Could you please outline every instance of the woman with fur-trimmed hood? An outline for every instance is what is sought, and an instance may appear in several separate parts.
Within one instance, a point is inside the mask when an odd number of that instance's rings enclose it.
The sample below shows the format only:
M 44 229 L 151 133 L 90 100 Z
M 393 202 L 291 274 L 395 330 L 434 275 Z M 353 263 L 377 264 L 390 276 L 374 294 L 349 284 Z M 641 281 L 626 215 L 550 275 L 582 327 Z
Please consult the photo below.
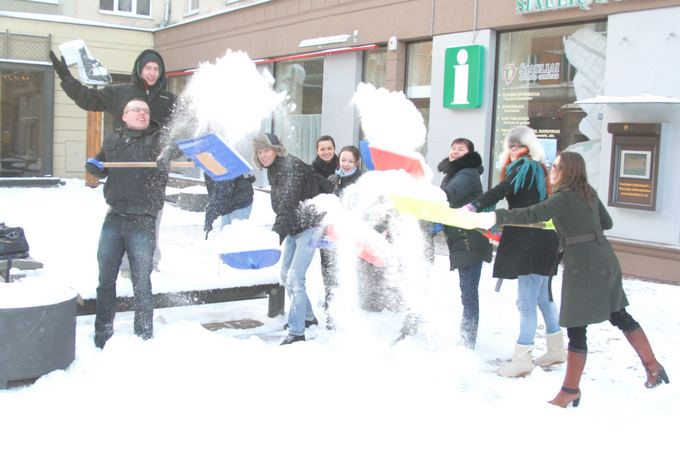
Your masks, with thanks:
M 537 326 L 537 306 L 541 312 L 545 322 L 548 347 L 547 353 L 536 359 L 536 364 L 545 367 L 566 361 L 562 332 L 560 330 L 557 307 L 551 299 L 549 285 L 551 276 L 557 272 L 558 240 L 555 231 L 521 226 L 504 226 L 494 263 L 493 276 L 502 279 L 518 279 L 518 295 L 517 304 L 520 314 L 520 331 L 512 360 L 497 369 L 499 376 L 517 377 L 529 374 L 534 366 L 531 355 Z M 504 140 L 504 150 L 499 159 L 501 165 L 500 183 L 485 193 L 472 204 L 477 211 L 481 211 L 506 198 L 510 209 L 527 207 L 544 201 L 551 192 L 548 168 L 544 164 L 544 150 L 532 129 L 526 126 L 518 126 L 509 131 Z
M 479 301 L 478 288 L 483 262 L 491 262 L 492 247 L 488 240 L 475 230 L 468 230 L 445 225 L 445 232 L 449 255 L 451 272 L 458 269 L 463 313 L 460 325 L 460 335 L 463 345 L 471 349 L 475 348 L 479 321 Z M 460 208 L 480 196 L 483 192 L 480 176 L 483 172 L 482 157 L 475 151 L 473 142 L 466 138 L 461 137 L 453 140 L 447 156 L 438 164 L 438 170 L 445 174 L 440 186 L 446 194 L 449 205 L 453 208 Z
M 258 135 L 254 140 L 252 161 L 257 169 L 266 169 L 271 189 L 270 193 L 272 210 L 277 215 L 272 229 L 278 234 L 282 245 L 281 278 L 292 301 L 288 317 L 288 335 L 280 345 L 285 345 L 300 341 L 305 341 L 305 330 L 308 326 L 318 324 L 306 291 L 305 275 L 314 255 L 315 250 L 312 246 L 313 227 L 318 223 L 318 214 L 312 209 L 303 205 L 304 201 L 311 199 L 320 193 L 317 178 L 311 167 L 296 157 L 289 154 L 276 135 L 268 133 Z

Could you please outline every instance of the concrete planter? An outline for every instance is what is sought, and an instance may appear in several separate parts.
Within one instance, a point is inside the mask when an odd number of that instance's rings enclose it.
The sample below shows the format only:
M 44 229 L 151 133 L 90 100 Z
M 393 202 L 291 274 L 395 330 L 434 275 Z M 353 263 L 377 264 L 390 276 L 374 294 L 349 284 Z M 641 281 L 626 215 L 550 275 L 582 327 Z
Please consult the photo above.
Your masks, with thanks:
M 6 388 L 9 381 L 37 378 L 54 370 L 67 368 L 75 359 L 75 341 L 77 297 L 69 295 L 67 299 L 53 303 L 49 301 L 45 305 L 25 306 L 3 308 L 4 304 L 0 304 L 0 389 Z

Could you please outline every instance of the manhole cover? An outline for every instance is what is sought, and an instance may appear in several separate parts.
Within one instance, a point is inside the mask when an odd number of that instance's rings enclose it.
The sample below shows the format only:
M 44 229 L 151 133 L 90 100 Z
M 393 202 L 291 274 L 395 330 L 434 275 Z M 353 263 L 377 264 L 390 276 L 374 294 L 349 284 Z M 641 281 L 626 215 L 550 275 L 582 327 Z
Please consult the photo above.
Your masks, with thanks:
M 238 329 L 250 329 L 262 326 L 264 324 L 260 321 L 249 319 L 244 319 L 242 320 L 236 320 L 221 322 L 215 322 L 202 324 L 203 327 L 211 331 L 214 331 L 225 328 Z

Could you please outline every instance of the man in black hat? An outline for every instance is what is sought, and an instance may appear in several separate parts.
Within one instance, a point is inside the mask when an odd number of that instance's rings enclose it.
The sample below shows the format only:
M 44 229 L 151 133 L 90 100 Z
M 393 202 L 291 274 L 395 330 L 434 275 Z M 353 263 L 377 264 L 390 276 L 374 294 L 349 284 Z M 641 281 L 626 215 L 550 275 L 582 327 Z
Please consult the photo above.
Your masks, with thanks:
M 112 115 L 116 130 L 123 125 L 121 118 L 126 104 L 132 99 L 145 99 L 151 111 L 151 119 L 163 126 L 168 126 L 176 101 L 176 96 L 166 89 L 167 83 L 163 58 L 159 53 L 151 49 L 146 49 L 139 54 L 133 66 L 130 82 L 111 85 L 101 88 L 90 88 L 84 85 L 72 75 L 63 58 L 58 58 L 51 50 L 49 55 L 55 70 L 61 81 L 61 86 L 67 95 L 81 108 L 88 111 L 105 111 Z

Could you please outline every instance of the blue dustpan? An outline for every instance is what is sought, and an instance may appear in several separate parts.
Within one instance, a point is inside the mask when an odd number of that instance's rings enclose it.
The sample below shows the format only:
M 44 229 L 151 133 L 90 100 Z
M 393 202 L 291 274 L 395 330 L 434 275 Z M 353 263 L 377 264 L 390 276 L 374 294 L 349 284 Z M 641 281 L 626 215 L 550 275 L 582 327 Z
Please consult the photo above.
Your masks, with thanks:
M 237 269 L 258 269 L 271 266 L 277 263 L 282 252 L 278 249 L 263 249 L 261 250 L 243 251 L 239 252 L 225 253 L 220 254 L 220 257 L 223 263 Z

